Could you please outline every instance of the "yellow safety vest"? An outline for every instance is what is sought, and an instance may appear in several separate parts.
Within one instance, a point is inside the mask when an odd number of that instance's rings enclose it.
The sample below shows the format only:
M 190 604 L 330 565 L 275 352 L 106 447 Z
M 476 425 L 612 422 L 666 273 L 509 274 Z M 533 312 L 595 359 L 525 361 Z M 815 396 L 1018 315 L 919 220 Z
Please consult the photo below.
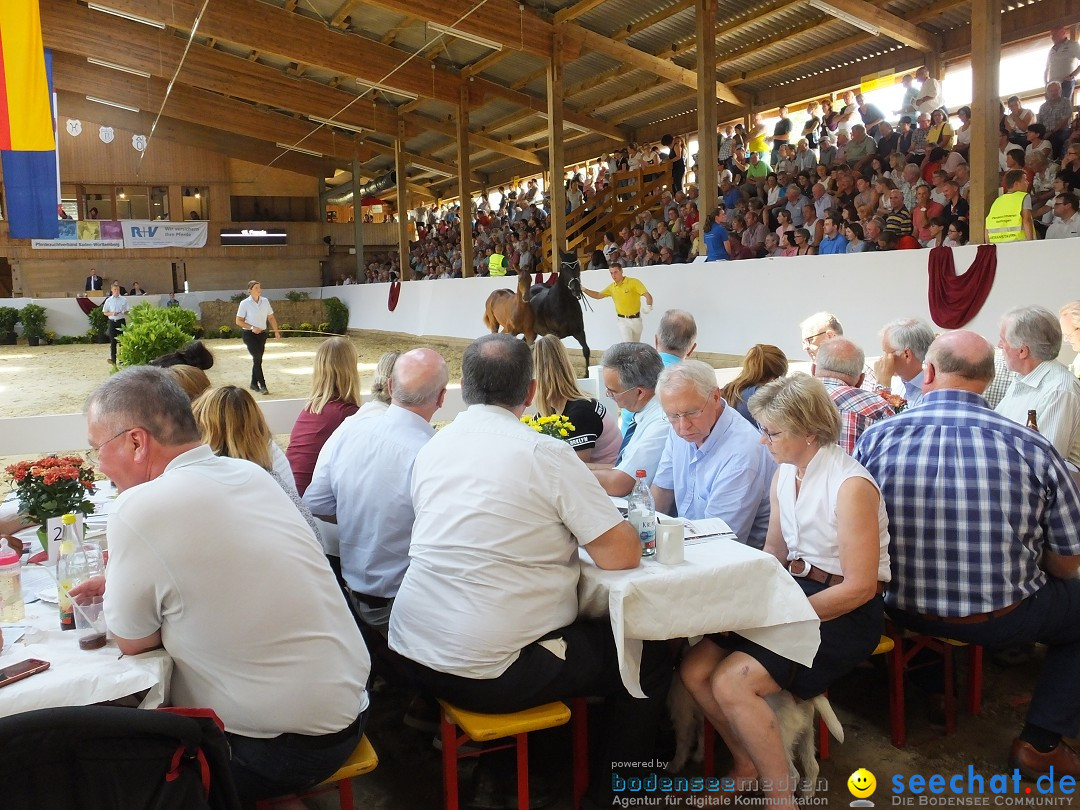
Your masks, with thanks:
M 995 200 L 986 218 L 986 228 L 987 238 L 990 243 L 1000 243 L 1027 240 L 1023 228 L 1022 212 L 1024 199 L 1028 192 L 1017 191 L 1004 194 Z
M 493 253 L 489 258 L 489 274 L 492 276 L 506 276 L 506 262 L 504 254 Z

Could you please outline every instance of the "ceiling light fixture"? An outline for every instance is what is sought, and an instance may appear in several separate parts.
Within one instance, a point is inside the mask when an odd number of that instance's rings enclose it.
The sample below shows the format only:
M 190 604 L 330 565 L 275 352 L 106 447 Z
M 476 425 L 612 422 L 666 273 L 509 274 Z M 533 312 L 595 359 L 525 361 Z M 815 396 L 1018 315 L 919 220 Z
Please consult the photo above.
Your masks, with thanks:
M 365 131 L 363 127 L 358 126 L 331 119 L 308 115 L 310 121 L 329 126 L 356 133 L 361 134 Z
M 809 5 L 839 20 L 876 36 L 880 35 L 880 29 L 876 26 L 869 22 L 853 15 L 834 6 L 824 0 L 809 0 Z
M 87 7 L 92 10 L 97 11 L 131 21 L 136 22 L 162 30 L 166 28 L 165 24 L 157 21 L 126 12 L 100 5 L 91 1 Z
M 136 107 L 88 95 L 85 95 L 86 100 L 97 103 L 122 109 L 139 114 L 140 109 Z
M 458 29 L 432 22 L 428 22 L 427 27 L 428 31 L 453 37 L 467 41 L 500 52 L 503 48 L 502 44 L 475 34 L 464 32 Z
M 315 151 L 302 148 L 298 146 L 291 145 L 278 142 L 275 145 L 279 148 L 286 150 L 300 153 L 320 158 L 324 157 L 323 154 Z
M 87 57 L 88 63 L 118 71 L 139 76 L 143 78 L 148 78 L 152 75 L 148 72 L 133 68 L 128 67 L 104 60 L 94 57 Z
M 372 89 L 379 90 L 388 93 L 414 100 L 418 99 L 417 94 L 412 93 L 391 87 L 381 83 L 368 81 L 357 77 L 356 83 Z

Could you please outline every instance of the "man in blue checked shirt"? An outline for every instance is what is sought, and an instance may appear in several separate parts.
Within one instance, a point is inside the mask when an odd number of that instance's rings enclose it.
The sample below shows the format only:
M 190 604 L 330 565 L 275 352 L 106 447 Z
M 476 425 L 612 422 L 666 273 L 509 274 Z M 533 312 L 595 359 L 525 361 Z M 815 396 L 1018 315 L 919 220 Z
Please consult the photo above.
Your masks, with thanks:
M 985 339 L 971 331 L 955 331 L 935 339 L 925 357 L 922 405 L 866 429 L 853 456 L 871 472 L 881 489 L 889 512 L 893 579 L 886 597 L 887 610 L 898 624 L 917 632 L 995 648 L 1039 641 L 1049 647 L 1022 731 L 1013 743 L 1008 764 L 1030 779 L 1052 771 L 1059 775 L 1080 776 L 1080 754 L 1061 739 L 1076 736 L 1080 722 L 1080 581 L 1080 493 L 1060 455 L 1045 437 L 990 410 L 981 395 L 994 375 L 993 349 Z

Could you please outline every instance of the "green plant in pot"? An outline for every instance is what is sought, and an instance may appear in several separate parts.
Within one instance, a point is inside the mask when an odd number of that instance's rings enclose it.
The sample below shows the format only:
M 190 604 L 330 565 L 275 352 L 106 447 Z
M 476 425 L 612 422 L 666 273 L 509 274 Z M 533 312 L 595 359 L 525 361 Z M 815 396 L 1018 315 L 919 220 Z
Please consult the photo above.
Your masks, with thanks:
M 176 351 L 192 340 L 195 332 L 196 321 L 194 312 L 180 308 L 161 308 L 148 304 L 140 304 L 129 312 L 128 323 L 119 342 L 118 359 L 120 366 L 146 365 L 156 358 Z
M 19 310 L 13 307 L 7 306 L 0 306 L 0 343 L 7 345 L 14 345 L 16 341 L 15 326 L 19 319 Z
M 20 319 L 23 325 L 23 334 L 27 339 L 30 346 L 36 346 L 45 338 L 47 318 L 47 312 L 45 308 L 39 305 L 31 303 L 23 307 L 20 312 Z
M 108 343 L 108 337 L 107 332 L 109 320 L 100 307 L 96 307 L 88 313 L 88 317 L 90 324 L 90 330 L 88 330 L 88 336 L 93 343 Z

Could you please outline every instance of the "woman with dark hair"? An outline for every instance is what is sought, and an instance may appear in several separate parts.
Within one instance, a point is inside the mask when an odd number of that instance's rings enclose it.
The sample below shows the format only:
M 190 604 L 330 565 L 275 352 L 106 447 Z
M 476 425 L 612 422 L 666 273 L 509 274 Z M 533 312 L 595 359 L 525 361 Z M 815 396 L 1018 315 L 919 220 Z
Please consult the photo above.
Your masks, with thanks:
M 946 231 L 946 238 L 942 244 L 948 247 L 959 247 L 967 244 L 969 240 L 969 226 L 967 222 L 962 220 L 955 220 L 948 224 Z
M 845 223 L 845 235 L 848 241 L 846 253 L 859 253 L 866 251 L 866 243 L 864 240 L 864 231 L 861 223 L 856 220 L 852 220 Z
M 758 424 L 751 414 L 747 405 L 751 396 L 763 385 L 787 374 L 788 368 L 788 361 L 784 352 L 776 346 L 767 344 L 757 344 L 750 348 L 744 357 L 741 371 L 734 379 L 721 389 L 722 396 L 728 405 L 735 408 L 743 417 L 757 428 Z
M 726 211 L 719 207 L 712 210 L 708 216 L 704 219 L 702 228 L 703 238 L 707 249 L 706 260 L 711 261 L 725 260 L 729 258 L 726 246 L 728 233 L 724 223 L 726 219 Z
M 940 215 L 932 217 L 928 220 L 928 229 L 930 234 L 930 238 L 924 241 L 919 240 L 923 247 L 930 248 L 938 247 L 944 244 L 946 237 L 946 218 Z
M 600 269 L 607 269 L 609 265 L 603 250 L 598 249 L 593 252 L 589 266 L 585 269 L 589 270 Z
M 941 108 L 934 110 L 931 114 L 931 123 L 927 137 L 927 142 L 929 146 L 938 146 L 946 150 L 951 150 L 954 140 L 954 131 L 949 123 L 947 115 Z
M 794 231 L 794 241 L 796 248 L 794 255 L 798 256 L 811 255 L 816 255 L 817 251 L 811 242 L 811 232 L 805 228 L 799 228 Z
M 955 145 L 954 150 L 967 158 L 971 140 L 972 113 L 970 107 L 965 105 L 959 108 L 956 113 L 961 122 L 961 126 L 955 131 Z

